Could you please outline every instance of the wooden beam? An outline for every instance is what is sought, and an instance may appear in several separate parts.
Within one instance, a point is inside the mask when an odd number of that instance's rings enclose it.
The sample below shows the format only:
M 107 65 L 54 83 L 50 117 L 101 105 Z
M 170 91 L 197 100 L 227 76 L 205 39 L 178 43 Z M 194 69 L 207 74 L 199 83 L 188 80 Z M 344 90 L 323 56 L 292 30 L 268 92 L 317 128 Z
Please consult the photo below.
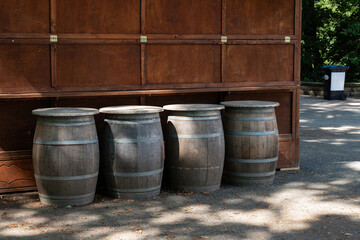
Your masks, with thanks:
M 50 32 L 52 33 L 56 33 L 56 0 L 50 0 Z

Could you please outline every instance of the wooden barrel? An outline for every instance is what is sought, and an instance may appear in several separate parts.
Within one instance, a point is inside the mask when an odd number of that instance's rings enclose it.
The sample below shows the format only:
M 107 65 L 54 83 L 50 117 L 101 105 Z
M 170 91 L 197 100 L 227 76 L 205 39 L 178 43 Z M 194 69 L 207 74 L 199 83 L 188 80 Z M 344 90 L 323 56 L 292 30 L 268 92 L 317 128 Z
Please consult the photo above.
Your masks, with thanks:
M 161 107 L 143 106 L 122 106 L 120 107 L 108 107 L 100 109 L 100 112 L 105 114 L 105 118 L 101 152 L 101 164 L 104 175 L 105 188 L 108 194 L 113 197 L 138 199 L 154 197 L 160 193 L 164 164 L 164 145 L 159 113 L 163 111 Z
M 98 175 L 99 163 L 99 147 L 97 134 L 93 115 L 98 114 L 98 110 L 89 108 L 48 108 L 33 110 L 32 114 L 39 116 L 38 117 L 33 144 L 33 162 L 35 177 L 41 203 L 59 206 L 74 205 L 83 205 L 92 202 L 94 198 Z
M 224 135 L 220 111 L 224 107 L 220 105 L 204 104 L 176 104 L 164 106 L 164 109 L 169 111 L 167 124 L 166 145 L 166 169 L 169 176 L 170 184 L 175 190 L 195 192 L 207 192 L 219 189 L 223 170 L 225 149 L 224 140 Z
M 280 104 L 275 102 L 255 101 L 231 101 L 220 103 L 225 106 L 224 125 L 226 149 L 225 154 L 224 179 L 226 183 L 237 185 L 247 185 L 270 184 L 274 181 L 279 148 L 279 140 L 275 109 Z

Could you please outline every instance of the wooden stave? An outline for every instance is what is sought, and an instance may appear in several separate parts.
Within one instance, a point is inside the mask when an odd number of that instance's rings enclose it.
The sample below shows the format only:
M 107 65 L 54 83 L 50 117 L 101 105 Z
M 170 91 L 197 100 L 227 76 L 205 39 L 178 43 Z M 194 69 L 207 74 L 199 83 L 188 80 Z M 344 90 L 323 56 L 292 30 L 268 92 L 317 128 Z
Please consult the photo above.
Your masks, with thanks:
M 160 193 L 164 164 L 164 148 L 163 137 L 159 113 L 144 113 L 140 114 L 105 114 L 102 150 L 102 162 L 106 193 L 110 196 L 115 198 L 138 199 L 151 198 L 156 196 Z M 118 166 L 110 166 L 117 162 L 119 165 L 125 159 L 128 163 L 121 166 L 127 165 L 129 168 L 133 159 L 126 154 L 122 155 L 121 153 L 137 147 L 138 146 L 147 148 L 142 153 L 138 153 L 138 157 L 143 156 L 149 157 L 147 149 L 154 149 L 157 154 L 153 154 L 151 158 L 146 161 L 151 164 L 146 167 L 138 166 L 139 168 L 132 170 Z M 136 133 L 126 141 L 122 141 L 125 135 L 129 135 L 134 134 L 133 129 L 138 129 Z M 130 139 L 140 138 L 138 142 L 130 140 Z M 108 137 L 115 132 L 116 136 Z M 145 132 L 146 126 L 149 131 Z M 120 150 L 116 152 L 115 148 Z M 133 153 L 137 151 L 133 150 Z
M 36 183 L 38 188 L 40 201 L 45 204 L 58 206 L 77 205 L 84 205 L 92 202 L 94 198 L 99 168 L 99 146 L 95 124 L 93 116 L 61 117 L 56 117 L 38 116 L 34 137 L 33 148 L 33 164 Z M 67 156 L 70 154 L 74 155 L 71 157 Z M 74 138 L 77 134 L 79 137 Z
M 226 183 L 240 186 L 247 185 L 255 185 L 272 184 L 274 180 L 278 157 L 279 145 L 279 138 L 275 112 L 274 107 L 262 108 L 226 108 L 224 116 L 224 122 L 226 149 L 226 154 L 224 168 L 224 174 L 223 179 Z M 246 149 L 249 149 L 251 145 L 257 144 L 258 142 L 269 143 L 263 151 L 253 151 L 246 152 Z M 241 126 L 231 126 L 231 122 L 242 122 Z M 240 145 L 242 148 L 238 151 L 232 151 Z M 249 135 L 253 132 L 259 135 Z M 259 123 L 257 127 L 253 124 Z M 245 133 L 242 137 L 239 135 Z
M 172 188 L 179 191 L 198 192 L 206 192 L 215 191 L 220 188 L 225 152 L 225 144 L 220 111 L 196 111 L 187 112 L 171 111 L 167 123 L 166 154 L 167 168 Z M 199 156 L 199 151 L 190 151 L 191 147 L 198 150 L 200 149 L 209 151 L 206 155 L 214 156 L 211 165 L 205 163 L 200 161 L 203 157 Z M 210 145 L 213 146 L 219 146 L 219 149 L 206 147 Z M 204 182 L 204 171 L 208 172 Z M 190 118 L 189 120 L 181 120 L 181 117 Z M 214 179 L 210 182 L 208 177 L 209 175 Z M 190 121 L 196 127 L 191 127 Z M 175 132 L 179 131 L 177 138 Z M 191 162 L 197 163 L 195 167 Z M 180 156 L 179 151 L 184 154 Z M 195 134 L 197 137 L 192 138 Z M 188 160 L 192 158 L 196 160 Z M 221 160 L 216 161 L 217 158 Z

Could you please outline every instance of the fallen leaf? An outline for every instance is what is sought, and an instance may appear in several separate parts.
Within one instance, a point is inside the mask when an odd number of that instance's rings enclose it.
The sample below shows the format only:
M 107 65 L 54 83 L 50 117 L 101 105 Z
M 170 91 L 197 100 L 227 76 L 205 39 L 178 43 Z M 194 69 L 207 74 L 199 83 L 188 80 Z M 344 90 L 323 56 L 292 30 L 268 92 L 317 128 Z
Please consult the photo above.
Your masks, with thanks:
M 7 227 L 9 228 L 15 228 L 19 226 L 16 224 L 12 224 Z
M 176 194 L 186 196 L 191 195 L 195 192 L 190 192 L 182 191 L 180 192 L 179 192 Z
M 204 236 L 199 236 L 202 238 L 208 239 L 210 237 Z
M 203 195 L 208 196 L 210 193 L 211 192 L 201 192 Z
M 166 235 L 165 238 L 175 238 L 177 236 L 175 235 Z

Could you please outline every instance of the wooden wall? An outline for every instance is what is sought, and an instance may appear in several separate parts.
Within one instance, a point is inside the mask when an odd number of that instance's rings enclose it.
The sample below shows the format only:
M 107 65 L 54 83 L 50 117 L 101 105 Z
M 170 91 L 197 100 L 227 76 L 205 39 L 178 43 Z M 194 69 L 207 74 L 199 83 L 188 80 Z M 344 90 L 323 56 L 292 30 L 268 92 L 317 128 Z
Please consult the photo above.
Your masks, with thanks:
M 298 129 L 299 111 L 300 47 L 301 0 L 278 0 L 274 1 L 252 0 L 65 0 L 0 0 L 0 192 L 33 189 L 35 185 L 31 168 L 31 149 L 35 120 L 30 111 L 37 107 L 72 106 L 100 107 L 111 105 L 139 104 L 162 105 L 170 103 L 218 103 L 223 100 L 270 100 L 280 102 L 281 106 L 276 110 L 280 134 L 280 155 L 279 168 L 299 167 L 299 133 Z M 101 133 L 101 116 L 97 116 L 98 129 Z M 139 40 L 146 35 L 146 43 Z M 50 40 L 55 35 L 58 41 Z M 227 41 L 222 41 L 222 37 L 226 37 Z

